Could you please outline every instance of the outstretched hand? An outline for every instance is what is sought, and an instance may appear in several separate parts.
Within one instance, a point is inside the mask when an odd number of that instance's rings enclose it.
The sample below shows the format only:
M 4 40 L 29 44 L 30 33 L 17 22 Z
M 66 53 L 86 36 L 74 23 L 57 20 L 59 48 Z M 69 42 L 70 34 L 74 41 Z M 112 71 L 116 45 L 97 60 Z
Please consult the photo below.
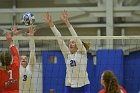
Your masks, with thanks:
M 20 31 L 21 30 L 18 30 L 17 26 L 14 24 L 12 28 L 11 29 L 11 30 L 13 34 L 13 35 L 17 35 Z
M 51 28 L 52 26 L 53 28 L 54 24 L 52 19 L 52 15 L 51 17 L 47 11 L 45 14 L 45 20 Z
M 36 31 L 35 27 L 32 25 L 29 27 L 29 32 L 26 34 L 29 36 L 34 36 L 34 34 Z
M 69 28 L 70 24 L 68 18 L 68 11 L 64 10 L 64 11 L 62 14 L 61 19 Z
M 7 32 L 6 31 L 5 36 L 7 40 L 10 45 L 14 43 L 13 42 L 11 35 Z

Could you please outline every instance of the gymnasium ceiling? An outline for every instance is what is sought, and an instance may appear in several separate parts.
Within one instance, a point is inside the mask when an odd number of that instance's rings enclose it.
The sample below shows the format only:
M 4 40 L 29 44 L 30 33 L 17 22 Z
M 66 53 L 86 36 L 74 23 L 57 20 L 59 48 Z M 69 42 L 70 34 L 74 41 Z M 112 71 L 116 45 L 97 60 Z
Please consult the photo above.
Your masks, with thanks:
M 44 20 L 44 14 L 45 12 L 49 12 L 52 16 L 55 23 L 63 27 L 63 24 L 61 20 L 60 21 L 60 16 L 64 9 L 68 10 L 69 12 L 70 18 L 69 20 L 78 27 L 80 28 L 91 27 L 98 27 L 103 26 L 99 24 L 99 25 L 96 23 L 105 23 L 105 13 L 104 9 L 106 2 L 106 0 L 0 0 L 0 28 L 8 30 L 7 29 L 11 28 L 11 26 L 15 21 L 19 26 L 19 28 L 27 28 L 27 26 L 24 26 L 21 21 L 22 15 L 26 12 L 31 12 L 35 15 L 36 19 L 36 21 L 35 26 L 36 24 L 38 29 L 47 27 Z M 136 23 L 136 25 L 137 26 L 139 26 L 140 24 L 140 0 L 113 0 L 114 4 L 113 3 L 114 10 L 116 7 L 116 11 L 114 11 L 114 23 L 126 22 L 127 23 Z M 127 7 L 129 7 L 124 9 L 124 10 L 119 7 L 123 7 L 121 6 Z M 131 24 L 134 25 L 135 25 L 135 24 Z M 129 9 L 130 7 L 130 11 Z M 136 8 L 136 12 L 135 10 Z M 125 22 L 124 20 L 125 18 Z
M 105 0 L 0 0 L 1 1 L 0 4 L 0 8 L 13 8 L 13 4 L 14 6 L 15 4 L 16 8 L 35 8 L 40 7 L 38 8 L 43 7 L 56 7 L 71 6 L 96 6 L 99 1 L 101 2 L 105 2 Z M 138 0 L 114 0 L 116 3 L 116 1 L 123 4 L 123 6 L 136 6 L 140 4 L 140 1 Z

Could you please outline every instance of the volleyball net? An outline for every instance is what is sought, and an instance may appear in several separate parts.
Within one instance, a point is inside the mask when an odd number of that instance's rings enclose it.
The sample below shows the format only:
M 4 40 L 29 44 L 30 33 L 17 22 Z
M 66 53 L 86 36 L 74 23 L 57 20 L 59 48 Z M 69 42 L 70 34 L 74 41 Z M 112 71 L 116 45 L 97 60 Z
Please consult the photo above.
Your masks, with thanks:
M 69 39 L 73 38 L 77 39 L 78 38 L 82 40 L 83 42 L 87 43 L 91 46 L 90 47 L 88 51 L 88 60 L 87 69 L 89 77 L 91 89 L 93 92 L 97 93 L 102 87 L 100 84 L 100 79 L 101 73 L 105 70 L 109 69 L 113 71 L 117 77 L 120 84 L 125 87 L 128 92 L 131 93 L 138 93 L 140 86 L 139 78 L 140 76 L 139 70 L 140 64 L 140 50 L 140 37 L 138 36 L 79 36 L 75 37 L 69 36 L 63 36 L 62 39 L 64 39 L 67 45 L 69 40 Z M 37 61 L 29 64 L 31 73 L 31 76 L 29 76 L 29 81 L 24 82 L 21 78 L 20 85 L 20 93 L 49 93 L 49 90 L 52 89 L 57 93 L 63 93 L 64 91 L 65 82 L 66 68 L 64 58 L 59 47 L 57 40 L 60 37 L 52 36 L 34 36 L 30 37 L 20 36 L 15 36 L 14 35 L 13 40 L 15 44 L 18 48 L 20 56 L 21 55 L 26 55 L 30 58 L 31 55 L 34 55 L 33 61 Z M 8 44 L 5 37 L 0 37 L 0 51 L 5 50 L 9 50 Z

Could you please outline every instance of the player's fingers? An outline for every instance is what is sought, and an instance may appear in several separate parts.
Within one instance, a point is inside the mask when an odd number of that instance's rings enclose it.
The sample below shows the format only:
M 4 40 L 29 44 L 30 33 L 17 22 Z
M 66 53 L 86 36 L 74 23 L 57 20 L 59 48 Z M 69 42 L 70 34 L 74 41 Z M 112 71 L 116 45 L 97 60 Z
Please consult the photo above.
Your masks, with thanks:
M 52 21 L 52 16 L 49 16 L 49 20 Z
M 51 19 L 51 17 L 48 12 L 47 12 L 45 16 L 47 16 L 45 18 L 48 23 Z
M 46 21 L 47 18 L 47 14 L 45 12 L 44 17 Z
M 64 17 L 65 13 L 65 9 L 62 14 Z
M 65 13 L 68 17 L 68 12 L 69 11 L 65 10 Z
M 50 16 L 48 12 L 46 12 L 46 17 L 49 18 L 49 16 Z
M 34 26 L 33 29 L 34 33 L 36 30 L 36 28 Z
M 68 15 L 68 14 L 67 10 L 64 10 L 64 15 Z
M 66 14 L 66 10 L 64 8 L 64 14 Z
M 46 22 L 48 19 L 48 13 L 46 12 L 44 15 L 45 17 Z

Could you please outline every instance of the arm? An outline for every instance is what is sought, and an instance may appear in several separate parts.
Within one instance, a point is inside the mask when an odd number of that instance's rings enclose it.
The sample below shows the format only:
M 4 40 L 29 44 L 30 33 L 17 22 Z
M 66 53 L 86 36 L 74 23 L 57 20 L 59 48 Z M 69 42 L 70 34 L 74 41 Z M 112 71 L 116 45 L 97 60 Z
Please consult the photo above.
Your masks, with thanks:
M 70 23 L 68 19 L 68 15 L 67 11 L 64 10 L 64 12 L 61 17 L 61 18 L 64 22 L 68 28 L 70 32 L 72 35 L 73 36 L 77 36 L 77 33 L 76 32 Z M 77 38 L 76 40 L 76 44 L 78 48 L 79 51 L 83 51 L 85 54 L 87 52 L 86 49 L 82 43 L 82 41 L 81 40 Z
M 31 38 L 30 37 L 29 45 L 30 53 L 29 60 L 29 64 L 31 67 L 31 71 L 32 73 L 36 62 L 35 46 L 35 41 Z M 29 33 L 26 34 L 29 36 L 34 36 L 34 34 L 36 30 L 34 26 L 32 24 L 29 28 Z
M 61 34 L 55 26 L 52 20 L 52 18 L 47 12 L 45 16 L 46 21 L 50 27 L 54 34 L 54 35 L 60 37 L 56 40 L 58 40 L 58 43 L 63 54 L 66 59 L 67 56 L 67 52 L 68 54 L 69 50 L 61 36 Z
M 36 62 L 36 58 L 35 47 L 35 41 L 31 39 L 29 42 L 30 52 L 29 60 L 29 64 L 31 67 L 31 71 L 32 73 Z
M 17 50 L 17 49 L 13 43 L 12 38 L 9 34 L 10 33 L 6 32 L 5 35 L 8 42 L 10 46 L 10 50 L 13 57 L 13 63 L 12 64 L 16 63 L 19 67 L 20 63 L 20 59 L 19 61 L 20 56 L 19 58 L 19 54 Z

